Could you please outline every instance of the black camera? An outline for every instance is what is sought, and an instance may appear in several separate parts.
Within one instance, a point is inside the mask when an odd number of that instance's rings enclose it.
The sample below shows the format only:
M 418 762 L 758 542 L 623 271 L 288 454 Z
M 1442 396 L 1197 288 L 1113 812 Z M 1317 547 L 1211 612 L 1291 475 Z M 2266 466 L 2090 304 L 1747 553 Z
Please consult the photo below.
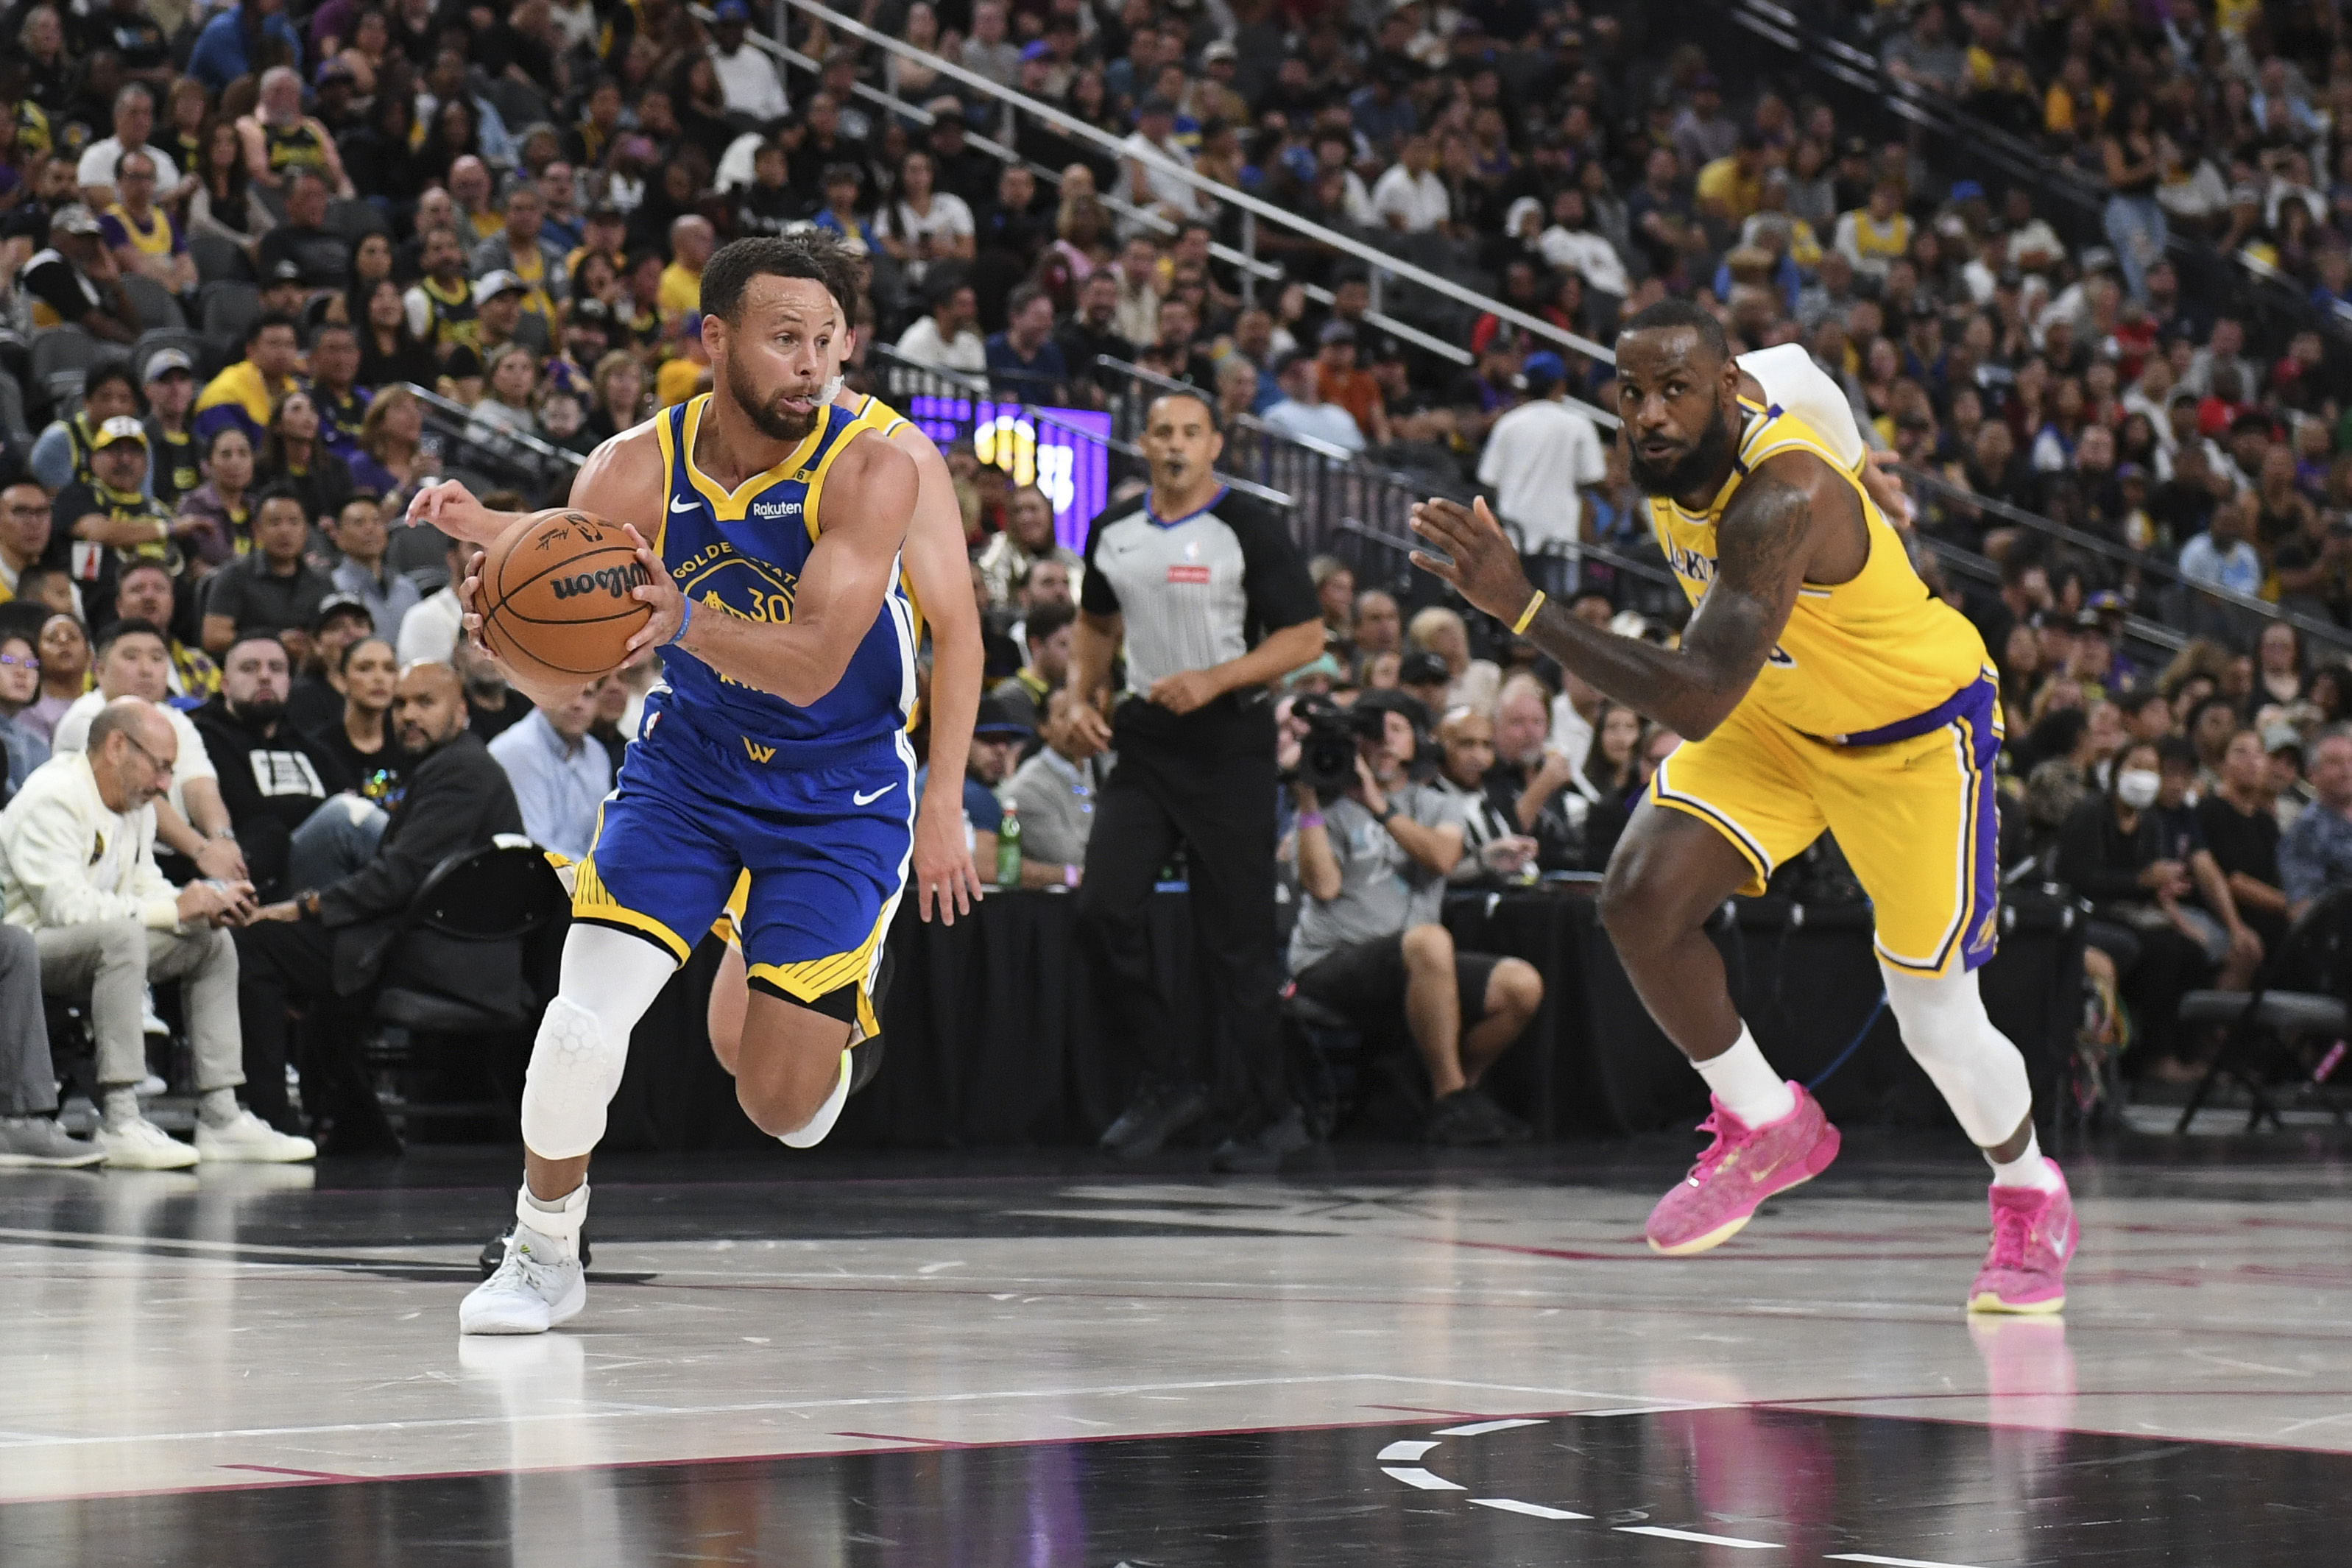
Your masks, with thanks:
M 1334 799 L 1356 784 L 1359 740 L 1384 735 L 1384 714 L 1344 707 L 1326 697 L 1301 700 L 1294 708 L 1294 715 L 1306 724 L 1299 758 L 1291 776 L 1297 784 L 1314 791 L 1319 799 Z

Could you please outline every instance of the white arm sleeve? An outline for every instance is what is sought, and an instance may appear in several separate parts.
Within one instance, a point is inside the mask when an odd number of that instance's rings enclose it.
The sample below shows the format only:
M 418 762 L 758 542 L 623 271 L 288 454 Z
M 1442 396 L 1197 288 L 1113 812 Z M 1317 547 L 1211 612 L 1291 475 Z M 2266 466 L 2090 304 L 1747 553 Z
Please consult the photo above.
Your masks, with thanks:
M 1849 402 L 1840 386 L 1816 364 L 1801 343 L 1788 343 L 1739 355 L 1737 363 L 1763 387 L 1768 401 L 1803 420 L 1829 444 L 1841 462 L 1850 470 L 1859 469 L 1866 447 Z

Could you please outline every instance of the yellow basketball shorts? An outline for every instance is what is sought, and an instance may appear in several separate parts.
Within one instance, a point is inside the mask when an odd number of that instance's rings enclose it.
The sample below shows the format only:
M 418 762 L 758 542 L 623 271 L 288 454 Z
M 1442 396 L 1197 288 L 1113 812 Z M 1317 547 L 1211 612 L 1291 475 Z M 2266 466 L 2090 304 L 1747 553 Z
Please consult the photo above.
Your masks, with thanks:
M 1880 730 L 1832 741 L 1804 735 L 1744 704 L 1709 736 L 1682 744 L 1659 765 L 1648 791 L 1651 802 L 1705 820 L 1724 835 L 1752 868 L 1742 895 L 1759 895 L 1774 868 L 1831 830 L 1873 904 L 1877 955 L 1896 969 L 1927 976 L 1979 968 L 1994 952 L 1998 925 L 1998 821 L 1993 763 L 2001 738 L 1997 681 L 1990 670 L 1936 710 Z

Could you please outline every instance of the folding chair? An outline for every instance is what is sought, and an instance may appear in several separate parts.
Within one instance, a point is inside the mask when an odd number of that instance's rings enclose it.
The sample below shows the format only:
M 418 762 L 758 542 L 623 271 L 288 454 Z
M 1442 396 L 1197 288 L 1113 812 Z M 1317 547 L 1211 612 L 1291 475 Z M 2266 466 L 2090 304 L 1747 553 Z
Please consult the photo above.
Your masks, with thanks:
M 2352 889 L 2335 889 L 2323 895 L 2293 923 L 2274 952 L 2266 956 L 2247 991 L 2192 990 L 2182 998 L 2179 1016 L 2184 1023 L 2226 1026 L 2221 1040 L 2176 1125 L 2176 1134 L 2187 1134 L 2197 1112 L 2222 1079 L 2234 1080 L 2249 1096 L 2248 1131 L 2257 1131 L 2265 1119 L 2283 1131 L 2275 1093 L 2325 1101 L 2339 1125 L 2347 1121 L 2346 1106 L 2326 1082 L 2344 1058 L 2337 1047 L 2352 1026 Z

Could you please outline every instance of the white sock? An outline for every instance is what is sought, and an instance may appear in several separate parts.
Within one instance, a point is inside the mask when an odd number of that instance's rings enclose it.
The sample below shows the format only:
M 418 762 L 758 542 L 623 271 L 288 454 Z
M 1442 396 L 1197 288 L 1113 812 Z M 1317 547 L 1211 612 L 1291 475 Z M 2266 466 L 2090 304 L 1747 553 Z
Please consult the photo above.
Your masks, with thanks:
M 530 1192 L 527 1182 L 519 1191 L 516 1211 L 518 1223 L 556 1245 L 561 1256 L 567 1258 L 576 1256 L 578 1239 L 588 1206 L 589 1188 L 585 1182 L 560 1199 L 542 1200 Z
M 1751 1129 L 1779 1121 L 1793 1112 L 1797 1104 L 1794 1090 L 1766 1061 L 1744 1021 L 1739 1037 L 1728 1050 L 1710 1059 L 1694 1064 L 1715 1095 Z
M 2039 1151 L 2037 1135 L 2029 1128 L 2027 1145 L 2016 1159 L 2007 1162 L 1994 1161 L 1988 1152 L 1987 1159 L 1994 1171 L 1994 1185 L 2033 1187 L 2046 1192 L 2057 1190 L 2060 1185 L 2059 1176 Z
M 240 1111 L 232 1089 L 222 1088 L 202 1093 L 199 1098 L 198 1115 L 203 1124 L 216 1131 L 227 1127 L 237 1120 Z

